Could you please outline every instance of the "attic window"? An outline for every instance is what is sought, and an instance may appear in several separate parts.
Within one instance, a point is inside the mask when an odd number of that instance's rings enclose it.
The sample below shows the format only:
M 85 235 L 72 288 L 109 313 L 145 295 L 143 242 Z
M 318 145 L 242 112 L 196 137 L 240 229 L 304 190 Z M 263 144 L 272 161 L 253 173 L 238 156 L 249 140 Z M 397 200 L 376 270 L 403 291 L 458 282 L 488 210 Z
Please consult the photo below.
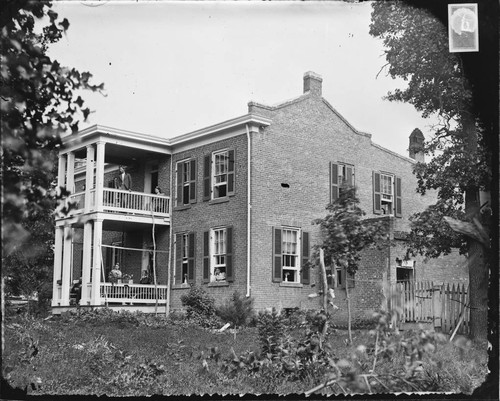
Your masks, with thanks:
M 281 187 L 285 188 L 289 188 L 291 186 L 287 183 L 281 183 Z

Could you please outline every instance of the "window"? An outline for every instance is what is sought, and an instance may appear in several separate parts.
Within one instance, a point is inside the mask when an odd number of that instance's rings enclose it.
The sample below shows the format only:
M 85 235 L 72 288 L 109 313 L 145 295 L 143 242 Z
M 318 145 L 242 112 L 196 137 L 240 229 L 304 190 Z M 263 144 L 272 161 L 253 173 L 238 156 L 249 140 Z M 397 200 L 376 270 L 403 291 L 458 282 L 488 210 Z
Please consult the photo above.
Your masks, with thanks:
M 192 232 L 188 233 L 179 233 L 175 235 L 175 284 L 190 284 L 194 283 L 195 265 L 195 233 Z
M 309 268 L 308 264 L 309 254 L 309 233 L 302 231 L 298 228 L 286 227 L 273 227 L 273 282 L 283 282 L 309 284 Z
M 393 215 L 396 217 L 402 217 L 402 197 L 401 178 L 387 173 L 377 172 L 373 172 L 373 187 L 374 209 L 374 214 L 380 214 Z
M 394 178 L 392 175 L 382 174 L 380 175 L 381 187 L 381 203 L 382 213 L 392 215 L 393 213 L 393 188 Z
M 327 277 L 327 283 L 330 288 L 345 288 L 347 284 L 349 289 L 355 287 L 354 274 L 348 274 L 345 268 L 337 267 L 333 269 L 335 277 L 332 275 L 332 268 L 326 269 Z
M 282 229 L 282 280 L 285 282 L 298 282 L 298 264 L 297 260 L 299 256 L 298 253 L 298 230 L 292 229 Z
M 176 165 L 177 178 L 176 195 L 176 206 L 185 206 L 196 202 L 196 160 L 191 159 L 189 160 L 180 161 Z
M 355 166 L 343 163 L 338 163 L 330 162 L 330 203 L 334 202 L 339 197 L 339 191 L 342 191 L 342 186 L 354 186 L 354 167 Z
M 217 199 L 223 198 L 234 194 L 235 160 L 234 162 L 235 154 L 234 150 L 230 149 L 214 152 L 210 155 L 206 155 L 204 161 L 204 200 Z
M 232 227 L 224 227 L 213 229 L 204 233 L 204 262 L 203 281 L 207 283 L 210 282 L 228 282 L 233 281 L 232 250 Z

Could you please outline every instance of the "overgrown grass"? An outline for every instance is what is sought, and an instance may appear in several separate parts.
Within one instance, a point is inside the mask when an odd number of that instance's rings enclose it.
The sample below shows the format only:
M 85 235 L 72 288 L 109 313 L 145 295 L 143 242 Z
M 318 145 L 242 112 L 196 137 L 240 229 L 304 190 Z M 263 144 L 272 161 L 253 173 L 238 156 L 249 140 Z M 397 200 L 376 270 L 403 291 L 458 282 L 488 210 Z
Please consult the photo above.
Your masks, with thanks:
M 77 316 L 54 317 L 47 320 L 22 316 L 9 317 L 5 322 L 5 349 L 2 368 L 3 377 L 14 387 L 28 390 L 29 394 L 106 394 L 110 396 L 134 396 L 156 394 L 261 394 L 272 393 L 279 394 L 302 393 L 325 380 L 322 376 L 310 373 L 299 380 L 279 374 L 271 364 L 271 369 L 251 374 L 237 368 L 228 374 L 221 361 L 231 361 L 236 356 L 260 353 L 261 345 L 257 328 L 244 328 L 235 333 L 228 330 L 221 333 L 199 327 L 183 319 L 169 319 L 138 314 L 102 312 Z M 436 387 L 428 390 L 469 393 L 485 379 L 486 371 L 487 351 L 473 347 L 464 339 L 459 339 L 455 344 L 445 343 L 430 351 L 424 367 L 425 374 Z M 358 369 L 370 370 L 373 363 L 373 334 L 366 330 L 355 330 L 353 345 L 347 345 L 347 332 L 339 330 L 330 333 L 327 342 L 335 361 L 352 360 L 352 355 L 357 355 Z M 377 360 L 376 373 L 396 372 L 405 366 L 405 358 L 400 352 L 390 358 Z M 291 342 L 303 337 L 304 330 L 294 325 L 292 330 L 288 327 Z M 341 391 L 334 387 L 322 391 L 328 393 Z M 359 345 L 367 348 L 360 353 Z M 217 356 L 208 360 L 208 355 Z

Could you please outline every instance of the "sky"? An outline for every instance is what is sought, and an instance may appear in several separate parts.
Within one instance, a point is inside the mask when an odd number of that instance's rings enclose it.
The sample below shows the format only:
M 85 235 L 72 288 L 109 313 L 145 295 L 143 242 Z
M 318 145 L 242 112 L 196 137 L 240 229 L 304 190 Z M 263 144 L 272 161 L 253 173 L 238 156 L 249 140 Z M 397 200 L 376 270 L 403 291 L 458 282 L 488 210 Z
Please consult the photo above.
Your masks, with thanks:
M 357 130 L 372 134 L 372 142 L 407 156 L 408 136 L 418 126 L 427 137 L 432 121 L 422 119 L 412 105 L 382 100 L 389 90 L 406 87 L 404 81 L 391 79 L 381 68 L 386 63 L 382 41 L 369 36 L 371 3 L 321 2 L 241 2 L 219 1 L 178 2 L 170 1 L 116 1 L 64 1 L 54 3 L 53 9 L 70 22 L 70 28 L 59 42 L 51 46 L 48 54 L 64 65 L 93 73 L 95 83 L 104 82 L 106 95 L 87 93 L 82 96 L 92 111 L 88 121 L 79 128 L 97 124 L 168 138 L 173 137 L 246 114 L 249 100 L 271 105 L 300 96 L 303 92 L 303 74 L 312 70 L 323 77 L 323 97 Z

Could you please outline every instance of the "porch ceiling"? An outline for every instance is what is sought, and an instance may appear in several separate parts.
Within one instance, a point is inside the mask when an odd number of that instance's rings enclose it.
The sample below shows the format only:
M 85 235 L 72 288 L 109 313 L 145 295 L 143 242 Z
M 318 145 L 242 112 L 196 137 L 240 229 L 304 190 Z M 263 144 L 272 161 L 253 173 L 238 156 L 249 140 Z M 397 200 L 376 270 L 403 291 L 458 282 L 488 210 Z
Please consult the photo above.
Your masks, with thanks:
M 161 152 L 157 152 L 111 143 L 107 143 L 105 151 L 105 163 L 130 165 L 139 162 L 149 161 L 154 159 L 169 156 L 166 154 Z M 75 152 L 75 156 L 82 159 L 86 158 L 86 149 L 82 148 Z
M 119 231 L 117 232 L 126 231 L 147 230 L 151 230 L 152 226 L 152 222 L 150 223 L 146 223 L 134 221 L 134 222 L 130 221 L 112 220 L 103 220 L 103 230 L 108 231 Z M 162 227 L 167 227 L 166 225 L 162 225 Z M 157 224 L 159 219 L 156 219 Z

